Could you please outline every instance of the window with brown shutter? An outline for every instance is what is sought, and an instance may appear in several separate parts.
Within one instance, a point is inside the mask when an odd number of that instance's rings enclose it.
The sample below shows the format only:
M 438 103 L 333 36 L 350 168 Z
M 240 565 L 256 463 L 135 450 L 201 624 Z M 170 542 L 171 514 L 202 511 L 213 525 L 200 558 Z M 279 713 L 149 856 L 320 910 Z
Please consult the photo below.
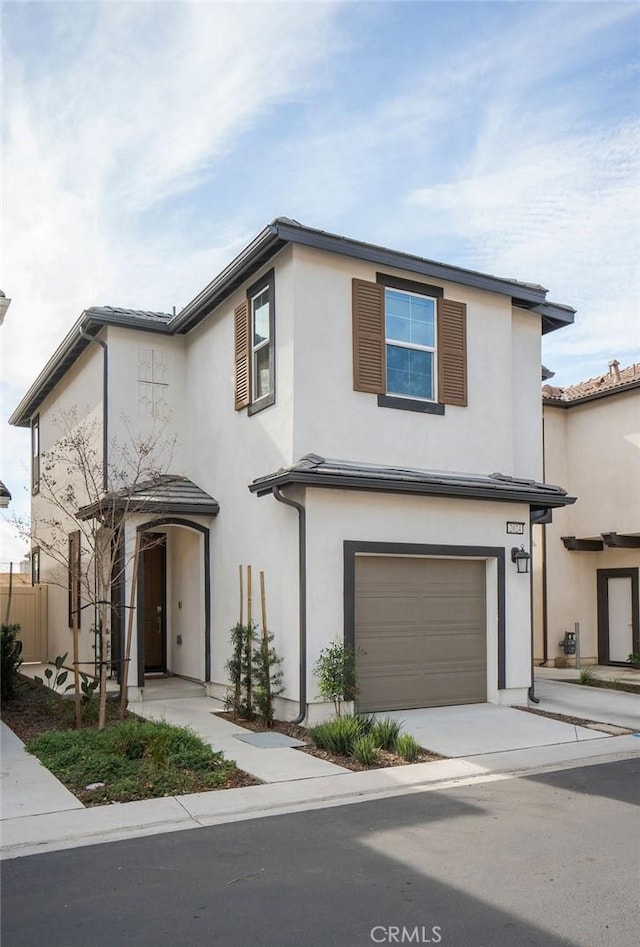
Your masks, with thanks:
M 250 332 L 247 301 L 245 299 L 234 311 L 235 361 L 235 409 L 240 410 L 250 404 L 250 366 L 249 343 Z
M 372 393 L 385 393 L 386 387 L 384 308 L 384 288 L 376 284 L 353 278 L 353 384 L 354 390 Z
M 442 298 L 438 304 L 438 394 L 440 403 L 467 407 L 466 328 L 466 304 Z
M 376 283 L 353 279 L 353 386 L 355 390 L 378 394 L 378 405 L 435 414 L 444 414 L 444 404 L 467 406 L 466 333 L 466 304 L 443 298 L 442 288 L 379 273 Z
M 77 627 L 81 628 L 81 531 L 77 530 L 68 534 L 68 627 L 74 627 L 74 616 L 77 615 Z
M 234 309 L 235 401 L 236 411 L 246 408 L 251 415 L 275 403 L 275 289 L 274 270 L 271 270 L 247 290 L 246 299 Z

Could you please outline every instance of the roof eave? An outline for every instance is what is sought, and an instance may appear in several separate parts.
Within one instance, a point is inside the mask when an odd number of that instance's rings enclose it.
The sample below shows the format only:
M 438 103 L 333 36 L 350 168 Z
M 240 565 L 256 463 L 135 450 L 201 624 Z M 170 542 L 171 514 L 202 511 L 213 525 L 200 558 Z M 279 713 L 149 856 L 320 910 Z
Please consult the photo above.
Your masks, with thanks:
M 171 333 L 166 323 L 154 323 L 149 320 L 130 318 L 109 313 L 97 313 L 90 309 L 84 311 L 51 357 L 9 418 L 9 425 L 20 427 L 29 427 L 31 419 L 45 399 L 49 395 L 89 344 L 89 340 L 80 332 L 96 337 L 104 327 L 112 325 L 165 334 Z
M 510 490 L 506 488 L 495 489 L 488 485 L 474 484 L 447 484 L 385 478 L 339 475 L 328 473 L 310 473 L 303 471 L 283 471 L 282 473 L 255 482 L 249 485 L 249 490 L 261 497 L 272 492 L 274 486 L 301 485 L 308 487 L 318 487 L 448 497 L 458 497 L 499 502 L 521 502 L 540 508 L 550 509 L 570 505 L 576 502 L 576 498 L 563 494 L 540 490 Z
M 582 397 L 569 400 L 548 398 L 543 397 L 542 401 L 543 406 L 556 407 L 566 409 L 592 401 L 615 395 L 622 394 L 629 391 L 640 388 L 640 378 L 631 382 L 588 394 Z
M 287 243 L 279 237 L 277 226 L 273 223 L 264 228 L 245 249 L 190 302 L 171 321 L 171 329 L 173 333 L 186 333 L 196 326 L 218 305 L 231 293 L 263 265 L 269 261 Z

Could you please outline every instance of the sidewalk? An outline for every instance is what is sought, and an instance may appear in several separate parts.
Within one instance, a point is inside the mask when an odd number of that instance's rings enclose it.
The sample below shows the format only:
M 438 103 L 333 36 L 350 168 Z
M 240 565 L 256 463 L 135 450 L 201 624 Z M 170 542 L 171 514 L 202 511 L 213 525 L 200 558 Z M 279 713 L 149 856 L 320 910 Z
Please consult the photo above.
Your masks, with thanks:
M 407 731 L 417 733 L 428 748 L 439 731 L 452 759 L 354 773 L 286 746 L 255 745 L 255 734 L 217 716 L 221 704 L 207 697 L 146 701 L 130 705 L 133 711 L 151 719 L 164 719 L 192 728 L 241 767 L 265 782 L 257 786 L 91 808 L 86 808 L 21 747 L 20 741 L 2 724 L 3 738 L 2 791 L 2 858 L 11 858 L 30 854 L 290 812 L 355 803 L 379 797 L 429 790 L 635 756 L 640 750 L 640 736 L 613 736 L 505 707 L 484 704 L 401 713 Z M 556 704 L 567 687 L 587 701 L 586 712 L 571 714 L 596 720 L 598 712 L 593 702 L 603 691 L 550 682 Z M 610 691 L 614 701 L 629 697 L 640 705 L 640 697 Z M 550 709 L 551 699 L 545 698 L 539 709 Z

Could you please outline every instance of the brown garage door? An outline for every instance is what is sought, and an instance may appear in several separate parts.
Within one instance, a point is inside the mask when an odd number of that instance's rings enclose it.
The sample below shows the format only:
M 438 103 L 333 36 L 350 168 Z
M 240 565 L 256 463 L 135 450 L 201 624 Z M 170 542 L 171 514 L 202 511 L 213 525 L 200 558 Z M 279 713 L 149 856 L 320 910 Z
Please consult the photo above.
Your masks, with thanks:
M 359 692 L 358 708 L 364 712 L 482 702 L 486 700 L 486 649 L 485 562 L 476 560 L 440 559 L 375 556 L 358 556 L 356 562 L 355 642 Z

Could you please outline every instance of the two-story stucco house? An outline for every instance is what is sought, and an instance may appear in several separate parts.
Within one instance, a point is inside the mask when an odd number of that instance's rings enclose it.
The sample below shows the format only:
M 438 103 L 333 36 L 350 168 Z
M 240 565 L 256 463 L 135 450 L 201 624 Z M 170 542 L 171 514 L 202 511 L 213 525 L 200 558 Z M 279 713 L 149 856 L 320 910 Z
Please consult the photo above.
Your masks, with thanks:
M 565 632 L 573 633 L 578 623 L 580 660 L 583 664 L 628 665 L 629 655 L 640 652 L 639 574 L 640 570 L 640 362 L 621 369 L 617 360 L 611 360 L 607 373 L 563 389 L 546 384 L 543 388 L 544 448 L 545 474 L 552 482 L 557 476 L 578 499 L 575 505 L 556 512 L 551 523 L 535 527 L 536 557 L 536 661 L 551 664 L 565 656 L 560 644 Z
M 574 309 L 547 301 L 544 287 L 459 268 L 327 233 L 281 217 L 265 228 L 192 302 L 174 316 L 105 308 L 86 310 L 15 411 L 11 422 L 34 429 L 34 458 L 51 443 L 50 417 L 60 404 L 71 403 L 116 430 L 122 413 L 134 415 L 143 429 L 157 412 L 169 417 L 179 440 L 173 474 L 145 513 L 131 514 L 126 543 L 130 551 L 136 531 L 164 536 L 140 557 L 135 641 L 130 680 L 142 689 L 147 673 L 168 672 L 207 683 L 211 695 L 224 695 L 230 630 L 238 616 L 238 565 L 266 571 L 269 622 L 285 673 L 283 715 L 317 717 L 321 711 L 312 669 L 319 651 L 338 636 L 353 644 L 357 654 L 361 710 L 383 710 L 473 702 L 525 702 L 532 666 L 531 584 L 512 552 L 530 550 L 530 524 L 551 509 L 574 502 L 561 488 L 543 484 L 539 388 L 541 335 L 572 323 Z M 54 651 L 68 650 L 67 604 L 63 595 L 49 637 Z M 114 604 L 128 602 L 132 567 L 113 593 Z M 113 653 L 122 653 L 123 623 L 113 611 Z

